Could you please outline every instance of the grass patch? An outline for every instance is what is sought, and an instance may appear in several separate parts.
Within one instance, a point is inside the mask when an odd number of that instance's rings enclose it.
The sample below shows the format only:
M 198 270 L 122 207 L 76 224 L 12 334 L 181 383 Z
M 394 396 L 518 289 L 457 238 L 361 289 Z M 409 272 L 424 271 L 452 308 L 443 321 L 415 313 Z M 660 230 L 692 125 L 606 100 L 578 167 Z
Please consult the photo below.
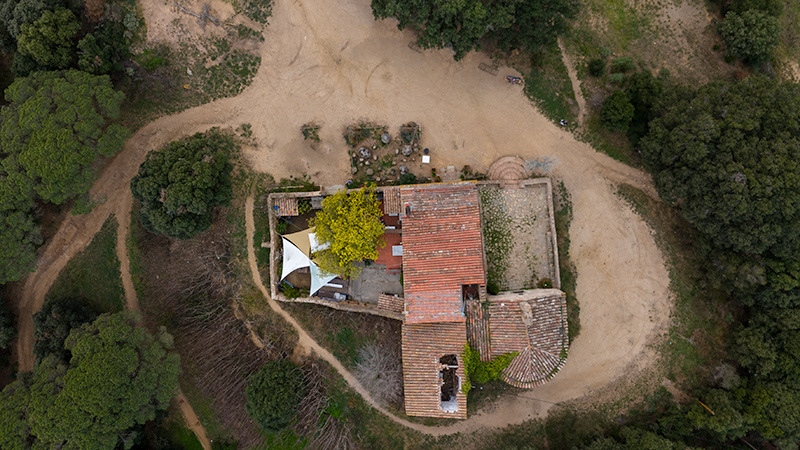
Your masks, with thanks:
M 558 46 L 554 46 L 532 55 L 531 60 L 533 68 L 524 79 L 524 92 L 543 114 L 554 123 L 558 123 L 562 119 L 567 119 L 571 124 L 575 122 L 577 109 L 572 84 L 562 58 L 561 52 Z
M 555 211 L 554 218 L 556 230 L 561 284 L 561 289 L 566 295 L 568 327 L 568 337 L 570 344 L 580 333 L 581 328 L 580 317 L 580 306 L 576 294 L 576 269 L 571 260 L 569 251 L 570 247 L 569 227 L 572 219 L 572 207 L 571 198 L 563 183 L 559 181 L 555 184 L 554 195 L 554 207 Z
M 670 276 L 670 288 L 675 297 L 672 321 L 667 338 L 658 346 L 665 365 L 667 378 L 684 388 L 700 385 L 708 379 L 709 373 L 725 356 L 725 345 L 729 329 L 726 318 L 731 318 L 735 312 L 731 308 L 736 307 L 728 301 L 725 293 L 712 287 L 707 281 L 704 269 L 707 263 L 697 249 L 696 232 L 680 215 L 678 211 L 648 196 L 643 192 L 630 185 L 620 185 L 618 195 L 626 201 L 637 214 L 641 216 L 655 233 L 656 241 L 666 260 Z
M 604 128 L 600 121 L 599 114 L 589 114 L 585 123 L 586 131 L 579 134 L 577 138 L 589 144 L 597 150 L 609 156 L 614 159 L 633 167 L 643 168 L 641 156 L 634 148 L 624 133 L 620 132 L 611 132 Z
M 120 263 L 116 254 L 117 222 L 114 216 L 110 216 L 88 246 L 80 253 L 70 260 L 60 273 L 47 295 L 47 299 L 58 299 L 72 297 L 83 299 L 85 304 L 100 314 L 117 312 L 122 311 L 124 303 L 124 292 L 120 272 Z

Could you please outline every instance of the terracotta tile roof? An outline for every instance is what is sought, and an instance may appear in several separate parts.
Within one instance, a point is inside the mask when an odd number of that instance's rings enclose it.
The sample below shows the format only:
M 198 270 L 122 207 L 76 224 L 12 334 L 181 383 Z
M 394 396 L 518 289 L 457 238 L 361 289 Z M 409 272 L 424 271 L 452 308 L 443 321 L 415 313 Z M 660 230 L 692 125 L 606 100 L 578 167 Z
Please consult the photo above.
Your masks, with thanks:
M 474 183 L 456 183 L 408 186 L 401 187 L 401 199 L 403 211 L 403 263 L 404 291 L 406 299 L 407 323 L 425 323 L 463 321 L 461 286 L 465 284 L 485 285 L 485 278 L 478 190 Z
M 439 376 L 440 366 L 439 361 L 442 356 L 452 354 L 456 355 L 458 363 L 456 374 L 462 384 L 464 379 L 462 355 L 466 336 L 465 322 L 456 323 L 404 324 L 402 328 L 402 348 L 405 401 L 406 414 L 415 416 L 438 417 L 465 419 L 467 415 L 467 401 L 465 393 L 460 391 L 460 382 L 456 400 L 459 409 L 455 412 L 445 412 L 441 406 L 441 384 Z
M 395 295 L 385 294 L 380 294 L 378 298 L 378 309 L 399 313 L 403 313 L 404 303 L 404 299 Z
M 387 187 L 383 189 L 383 209 L 386 214 L 401 214 L 400 186 L 394 186 L 392 187 Z
M 278 216 L 295 216 L 299 215 L 297 198 L 293 197 L 279 197 L 275 199 L 275 209 Z
M 551 378 L 566 361 L 562 356 L 562 348 L 566 351 L 568 343 L 565 294 L 557 290 L 537 291 L 533 290 L 520 293 L 507 293 L 491 298 L 488 305 L 490 350 L 492 357 L 517 350 L 520 354 L 502 373 L 503 380 L 516 387 L 529 388 L 539 385 Z

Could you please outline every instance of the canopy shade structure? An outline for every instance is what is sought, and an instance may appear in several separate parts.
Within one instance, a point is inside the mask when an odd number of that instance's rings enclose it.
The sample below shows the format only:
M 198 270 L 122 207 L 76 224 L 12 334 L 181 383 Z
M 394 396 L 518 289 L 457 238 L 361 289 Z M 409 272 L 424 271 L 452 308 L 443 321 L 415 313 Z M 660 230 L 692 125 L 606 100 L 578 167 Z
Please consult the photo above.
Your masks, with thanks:
M 311 282 L 310 295 L 313 295 L 319 291 L 324 285 L 328 283 L 335 278 L 336 278 L 336 274 L 329 274 L 325 272 L 318 266 L 312 261 L 310 267 L 311 278 Z
M 283 238 L 283 264 L 281 280 L 285 279 L 288 275 L 297 269 L 310 266 L 311 262 L 308 256 L 291 241 L 284 237 Z
M 316 240 L 313 227 L 299 232 L 282 236 L 283 242 L 283 267 L 281 276 L 281 280 L 285 279 L 289 274 L 298 269 L 310 266 L 311 284 L 309 295 L 313 295 L 319 291 L 325 284 L 336 278 L 336 274 L 330 274 L 325 272 L 316 265 L 310 258 L 310 252 L 320 250 L 326 248 L 326 246 L 319 246 Z

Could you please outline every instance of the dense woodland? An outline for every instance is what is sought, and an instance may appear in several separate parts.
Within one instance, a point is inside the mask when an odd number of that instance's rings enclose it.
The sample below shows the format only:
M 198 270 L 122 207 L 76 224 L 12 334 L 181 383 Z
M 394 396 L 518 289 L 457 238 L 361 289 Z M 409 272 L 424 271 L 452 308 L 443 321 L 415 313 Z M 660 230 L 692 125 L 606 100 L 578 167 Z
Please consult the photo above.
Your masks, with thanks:
M 565 439 L 551 439 L 549 448 L 628 449 L 740 448 L 745 444 L 760 448 L 794 449 L 800 444 L 800 293 L 800 117 L 800 86 L 779 80 L 763 69 L 776 45 L 783 4 L 777 0 L 737 0 L 723 5 L 719 32 L 728 61 L 740 61 L 748 71 L 738 79 L 714 81 L 702 86 L 685 86 L 665 72 L 654 74 L 623 59 L 587 61 L 588 76 L 614 75 L 615 85 L 596 114 L 606 129 L 620 134 L 640 155 L 645 168 L 652 173 L 659 194 L 696 232 L 694 247 L 704 262 L 703 286 L 722 292 L 732 311 L 723 364 L 712 375 L 684 388 L 688 399 L 661 398 L 649 411 L 580 434 L 561 429 Z M 93 201 L 86 196 L 105 160 L 120 151 L 131 132 L 118 121 L 125 96 L 117 87 L 130 61 L 130 49 L 140 25 L 133 2 L 81 2 L 53 0 L 5 0 L 0 7 L 0 43 L 2 47 L 5 102 L 0 109 L 0 284 L 18 281 L 36 268 L 36 249 L 43 243 L 41 218 L 47 209 L 69 204 L 79 212 Z M 34 318 L 36 369 L 18 375 L 0 394 L 0 448 L 146 448 L 146 425 L 159 420 L 176 390 L 180 369 L 172 338 L 155 318 L 147 321 L 151 334 L 132 313 L 99 314 L 78 298 L 49 299 Z M 130 184 L 152 247 L 170 247 L 169 238 L 189 239 L 212 227 L 214 207 L 230 204 L 235 189 L 230 158 L 237 146 L 231 136 L 214 131 L 174 142 L 153 152 Z M 372 0 L 375 19 L 391 17 L 417 31 L 422 48 L 452 48 L 456 59 L 484 46 L 535 53 L 551 45 L 579 10 L 574 0 L 423 1 Z M 318 370 L 286 362 L 286 347 L 279 345 L 256 356 L 231 343 L 225 358 L 207 362 L 208 374 L 235 367 L 239 376 L 232 398 L 241 414 L 229 423 L 232 428 L 248 421 L 245 412 L 268 433 L 280 433 L 288 426 L 308 431 L 312 439 L 294 443 L 327 448 L 357 448 L 334 395 L 326 391 Z M 231 294 L 233 276 L 227 268 L 212 266 L 219 279 L 202 273 L 176 288 L 162 287 L 158 313 L 172 321 L 164 326 L 187 335 L 182 347 L 222 345 L 202 335 L 205 325 L 223 323 L 227 330 L 240 330 L 220 299 Z M 12 312 L 0 300 L 0 350 L 9 346 L 17 336 Z M 485 448 L 521 449 L 535 446 L 498 439 Z M 210 286 L 221 291 L 215 294 L 196 292 Z M 247 363 L 230 359 L 238 355 L 253 358 Z M 575 423 L 589 419 L 576 412 Z

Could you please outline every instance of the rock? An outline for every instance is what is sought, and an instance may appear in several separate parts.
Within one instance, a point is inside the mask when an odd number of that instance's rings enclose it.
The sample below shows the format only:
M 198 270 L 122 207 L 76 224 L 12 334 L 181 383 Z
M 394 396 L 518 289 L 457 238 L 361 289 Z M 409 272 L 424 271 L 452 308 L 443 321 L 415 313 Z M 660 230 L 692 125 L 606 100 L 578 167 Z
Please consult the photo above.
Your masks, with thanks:
M 373 158 L 376 162 L 378 160 L 378 156 L 376 154 L 375 156 L 374 154 Z
M 367 166 L 368 166 L 370 165 L 370 161 L 366 161 L 363 163 Z
M 373 175 L 374 172 L 372 168 L 366 170 L 366 175 L 370 176 Z
M 398 155 L 400 151 L 399 149 L 395 149 L 395 154 Z
M 369 158 L 372 156 L 372 152 L 368 149 L 366 147 L 362 147 L 360 148 L 359 148 L 358 152 L 361 158 L 365 158 L 363 159 Z
M 373 178 L 374 181 L 378 182 L 382 179 L 381 178 L 376 176 L 376 177 Z
M 408 160 L 404 158 L 403 157 L 402 162 L 406 162 Z
M 353 175 L 357 173 L 358 172 L 358 168 L 354 166 L 352 167 L 351 168 L 351 174 L 353 174 Z
M 381 142 L 384 144 L 388 144 L 391 140 L 391 135 L 388 133 L 383 133 L 381 136 Z
M 395 169 L 391 169 L 389 172 L 389 174 L 393 176 L 396 175 L 396 171 Z
M 398 163 L 396 161 L 392 161 L 392 166 L 394 166 Z
M 399 171 L 401 175 L 408 173 L 408 170 L 407 166 L 403 165 L 400 165 L 399 167 Z
M 362 162 L 364 161 L 364 158 L 359 158 L 359 161 Z
M 413 151 L 411 146 L 409 145 L 405 145 L 402 149 L 402 153 L 404 156 L 408 156 L 411 155 L 412 151 Z

